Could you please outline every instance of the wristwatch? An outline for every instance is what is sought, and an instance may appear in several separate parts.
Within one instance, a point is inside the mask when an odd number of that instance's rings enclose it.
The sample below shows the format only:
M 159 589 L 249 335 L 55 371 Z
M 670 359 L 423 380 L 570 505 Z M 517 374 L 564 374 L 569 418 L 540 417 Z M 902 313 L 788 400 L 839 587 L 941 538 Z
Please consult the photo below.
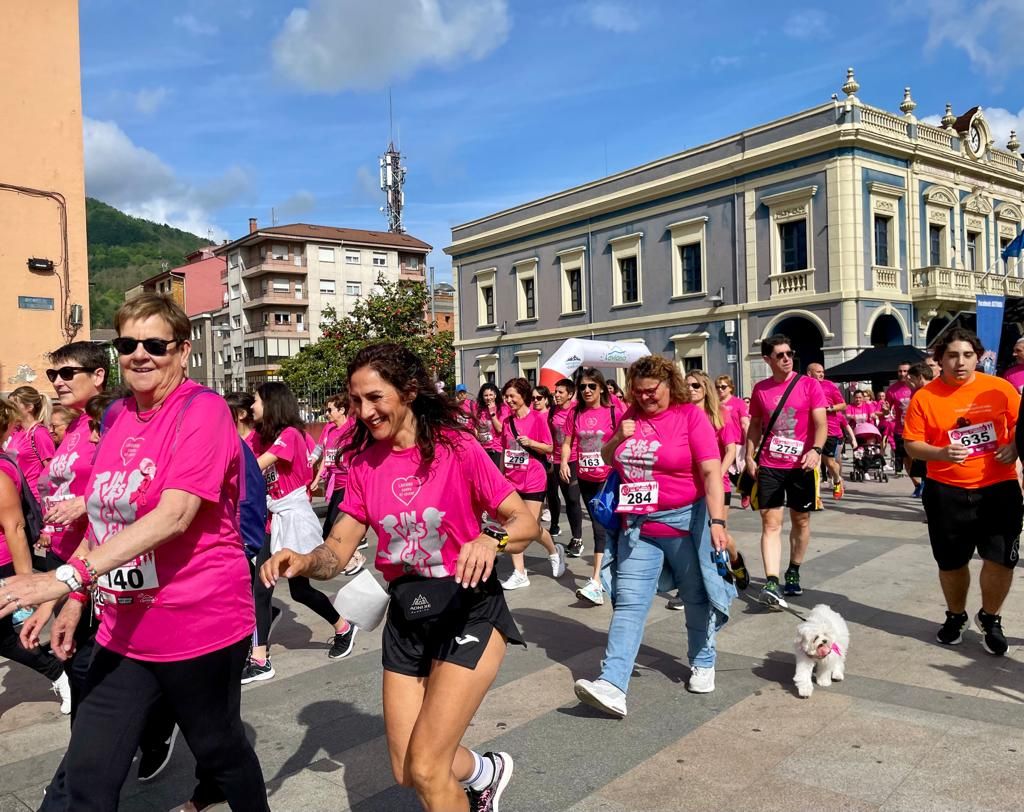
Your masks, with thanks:
M 813 446 L 815 447 L 812 447 L 812 450 L 816 452 L 821 456 L 823 452 L 823 451 L 822 447 L 817 446 Z
M 496 552 L 499 554 L 504 553 L 509 542 L 509 538 L 508 534 L 488 526 L 487 526 L 482 529 L 482 533 L 498 541 Z
M 55 569 L 55 575 L 58 580 L 68 586 L 71 592 L 75 592 L 81 589 L 83 585 L 78 572 L 72 565 L 64 564 Z

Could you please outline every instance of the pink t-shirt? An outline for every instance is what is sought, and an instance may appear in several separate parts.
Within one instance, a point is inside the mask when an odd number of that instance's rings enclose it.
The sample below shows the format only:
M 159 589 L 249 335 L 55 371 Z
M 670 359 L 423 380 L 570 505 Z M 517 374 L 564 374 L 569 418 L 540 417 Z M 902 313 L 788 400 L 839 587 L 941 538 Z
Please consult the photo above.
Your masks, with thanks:
M 39 479 L 55 452 L 53 440 L 48 430 L 41 424 L 37 424 L 29 430 L 19 430 L 11 435 L 6 452 L 15 459 L 25 478 L 34 497 L 39 500 Z
M 85 496 L 87 484 L 93 468 L 93 460 L 96 448 L 90 441 L 91 433 L 88 414 L 81 414 L 68 425 L 65 435 L 49 465 L 43 479 L 41 507 L 44 514 L 57 502 Z M 70 525 L 60 526 L 47 525 L 44 531 L 49 535 L 52 551 L 63 561 L 68 561 L 80 544 L 88 527 L 88 518 L 84 515 Z
M 1020 392 L 1024 385 L 1024 364 L 1015 364 L 1007 369 L 1004 373 L 1003 377 Z
M 475 402 L 468 398 L 457 403 L 459 410 L 458 419 L 460 424 L 468 428 L 472 428 L 475 421 Z
M 805 375 L 801 377 L 786 400 L 783 408 L 770 433 L 764 439 L 760 462 L 763 467 L 782 469 L 793 469 L 799 467 L 801 458 L 814 446 L 815 433 L 811 410 L 826 408 L 827 403 L 818 381 Z M 792 372 L 790 377 L 779 383 L 771 377 L 754 385 L 751 397 L 751 417 L 761 420 L 762 432 L 791 381 Z
M 693 404 L 673 404 L 657 415 L 650 416 L 630 406 L 622 418 L 636 420 L 635 433 L 617 448 L 615 453 L 616 467 L 625 482 L 658 482 L 657 503 L 650 512 L 679 508 L 693 503 L 705 494 L 703 475 L 700 470 L 700 462 L 722 459 L 716 434 L 703 409 Z M 656 522 L 646 522 L 643 527 L 643 534 L 657 537 L 678 536 L 680 531 Z
M 342 454 L 342 450 L 351 440 L 356 424 L 355 418 L 350 417 L 339 427 L 332 424 L 325 428 L 325 432 L 330 432 L 327 437 L 321 436 L 321 441 L 324 445 L 325 462 L 322 477 L 326 479 L 325 497 L 330 500 L 335 490 L 346 488 L 348 477 L 348 468 L 352 453 Z
M 826 379 L 818 382 L 826 400 L 827 406 L 832 406 L 846 402 L 837 385 L 833 382 Z M 843 412 L 833 412 L 827 414 L 827 435 L 830 437 L 843 437 L 842 425 L 843 417 Z
M 744 433 L 742 424 L 742 420 L 749 417 L 749 409 L 744 401 L 741 398 L 731 395 L 728 401 L 720 401 L 720 407 L 722 412 L 727 415 L 728 419 L 735 421 L 739 428 L 742 436 Z
M 112 651 L 142 661 L 178 661 L 193 658 L 231 645 L 251 634 L 255 624 L 249 571 L 239 531 L 239 480 L 242 461 L 236 426 L 229 407 L 220 396 L 187 379 L 165 400 L 164 405 L 141 421 L 132 397 L 110 423 L 98 447 L 93 471 L 87 487 L 88 535 L 93 545 L 101 545 L 156 508 L 165 489 L 181 490 L 202 498 L 200 508 L 185 532 L 99 579 L 103 601 L 97 642 Z
M 255 431 L 251 431 L 247 436 L 243 438 L 243 441 L 258 458 L 257 445 L 259 441 L 259 434 Z
M 579 401 L 573 421 L 566 424 L 573 435 L 572 451 L 578 455 L 578 477 L 589 482 L 603 482 L 610 474 L 611 468 L 605 464 L 601 455 L 601 448 L 613 435 L 625 411 L 619 401 L 612 399 L 612 406 L 599 406 L 587 408 Z M 614 424 L 612 416 L 614 410 Z
M 742 438 L 742 430 L 738 422 L 726 419 L 721 428 L 716 430 L 716 437 L 718 444 L 720 460 L 724 458 L 727 445 L 732 444 L 740 445 Z M 723 485 L 726 493 L 731 493 L 731 482 L 728 475 L 728 471 L 723 465 Z
M 293 427 L 286 427 L 274 442 L 265 448 L 261 441 L 257 440 L 257 457 L 268 452 L 278 457 L 277 461 L 264 470 L 264 477 L 268 487 L 268 494 L 271 498 L 279 499 L 300 488 L 305 488 L 312 482 L 312 473 L 309 461 L 309 450 L 305 434 Z
M 349 471 L 349 482 L 340 510 L 366 525 L 371 526 L 379 540 L 374 563 L 387 582 L 410 572 L 425 577 L 445 577 L 454 575 L 459 552 L 463 545 L 477 538 L 481 533 L 480 516 L 485 511 L 494 515 L 499 505 L 515 490 L 513 485 L 500 473 L 471 434 L 446 429 L 442 435 L 449 444 L 436 442 L 434 460 L 426 467 L 417 446 L 395 451 L 388 443 L 375 443 L 354 458 Z
M 498 451 L 502 450 L 501 432 L 495 430 L 490 414 L 486 408 L 477 407 L 475 412 L 477 421 L 475 429 L 477 438 L 484 449 L 492 451 Z M 504 422 L 508 414 L 508 408 L 503 404 L 498 404 L 496 414 L 500 423 Z
M 14 483 L 16 490 L 20 497 L 22 490 L 21 478 L 15 464 L 5 458 L 0 457 L 0 474 L 5 475 Z M 0 566 L 12 563 L 12 559 L 2 527 L 0 527 Z
M 572 422 L 575 417 L 575 406 L 564 406 L 553 408 L 549 413 L 549 424 L 552 430 L 553 450 L 551 458 L 556 465 L 561 463 L 561 450 L 566 434 L 571 431 Z M 578 460 L 578 452 L 576 444 L 571 444 L 569 462 L 574 462 Z
M 860 405 L 849 405 L 844 413 L 852 428 L 865 423 L 874 422 L 874 417 L 877 411 L 872 403 L 868 402 Z
M 543 444 L 552 444 L 552 438 L 546 414 L 529 408 L 524 417 L 513 417 L 510 413 L 504 421 L 502 434 L 503 458 L 503 471 L 510 482 L 522 493 L 534 493 L 545 491 L 547 486 L 547 475 L 543 465 L 537 458 L 524 450 L 511 430 L 513 418 L 519 436 L 529 438 Z
M 913 394 L 913 390 L 906 382 L 896 381 L 885 392 L 885 402 L 892 408 L 896 434 L 898 436 L 902 435 L 903 428 L 906 412 Z

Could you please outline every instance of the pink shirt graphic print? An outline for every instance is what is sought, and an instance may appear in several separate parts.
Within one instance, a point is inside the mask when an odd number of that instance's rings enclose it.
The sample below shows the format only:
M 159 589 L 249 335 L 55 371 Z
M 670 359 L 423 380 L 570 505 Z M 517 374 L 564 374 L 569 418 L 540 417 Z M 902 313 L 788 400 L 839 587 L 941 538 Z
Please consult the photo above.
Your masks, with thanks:
M 44 514 L 58 502 L 85 496 L 87 483 L 93 468 L 93 460 L 96 448 L 90 441 L 89 415 L 83 414 L 75 418 L 67 428 L 64 438 L 49 465 L 41 483 L 41 507 Z M 63 561 L 67 561 L 73 554 L 83 539 L 88 523 L 88 518 L 84 516 L 71 524 L 64 526 L 47 525 L 43 530 L 50 536 L 52 552 Z

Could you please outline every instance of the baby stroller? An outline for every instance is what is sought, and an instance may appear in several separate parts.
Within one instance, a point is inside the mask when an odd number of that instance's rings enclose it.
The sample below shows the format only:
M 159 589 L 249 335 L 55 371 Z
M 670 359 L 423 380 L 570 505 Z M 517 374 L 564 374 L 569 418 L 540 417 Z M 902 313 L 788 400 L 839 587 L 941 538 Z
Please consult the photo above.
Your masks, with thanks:
M 885 462 L 881 432 L 874 424 L 866 422 L 858 425 L 854 428 L 854 433 L 858 446 L 853 452 L 853 468 L 850 476 L 853 481 L 865 481 L 888 482 L 888 475 L 884 472 Z

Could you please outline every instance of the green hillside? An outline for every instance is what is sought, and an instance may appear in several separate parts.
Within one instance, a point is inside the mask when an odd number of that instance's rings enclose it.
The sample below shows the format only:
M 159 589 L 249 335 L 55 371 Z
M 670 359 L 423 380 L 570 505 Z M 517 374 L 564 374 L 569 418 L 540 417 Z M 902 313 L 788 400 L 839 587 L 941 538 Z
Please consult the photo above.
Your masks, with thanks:
M 184 231 L 128 215 L 98 200 L 86 198 L 90 294 L 91 328 L 111 327 L 114 313 L 123 301 L 125 291 L 160 271 L 164 261 L 172 268 L 184 264 L 186 256 L 200 247 L 211 244 L 208 240 Z

